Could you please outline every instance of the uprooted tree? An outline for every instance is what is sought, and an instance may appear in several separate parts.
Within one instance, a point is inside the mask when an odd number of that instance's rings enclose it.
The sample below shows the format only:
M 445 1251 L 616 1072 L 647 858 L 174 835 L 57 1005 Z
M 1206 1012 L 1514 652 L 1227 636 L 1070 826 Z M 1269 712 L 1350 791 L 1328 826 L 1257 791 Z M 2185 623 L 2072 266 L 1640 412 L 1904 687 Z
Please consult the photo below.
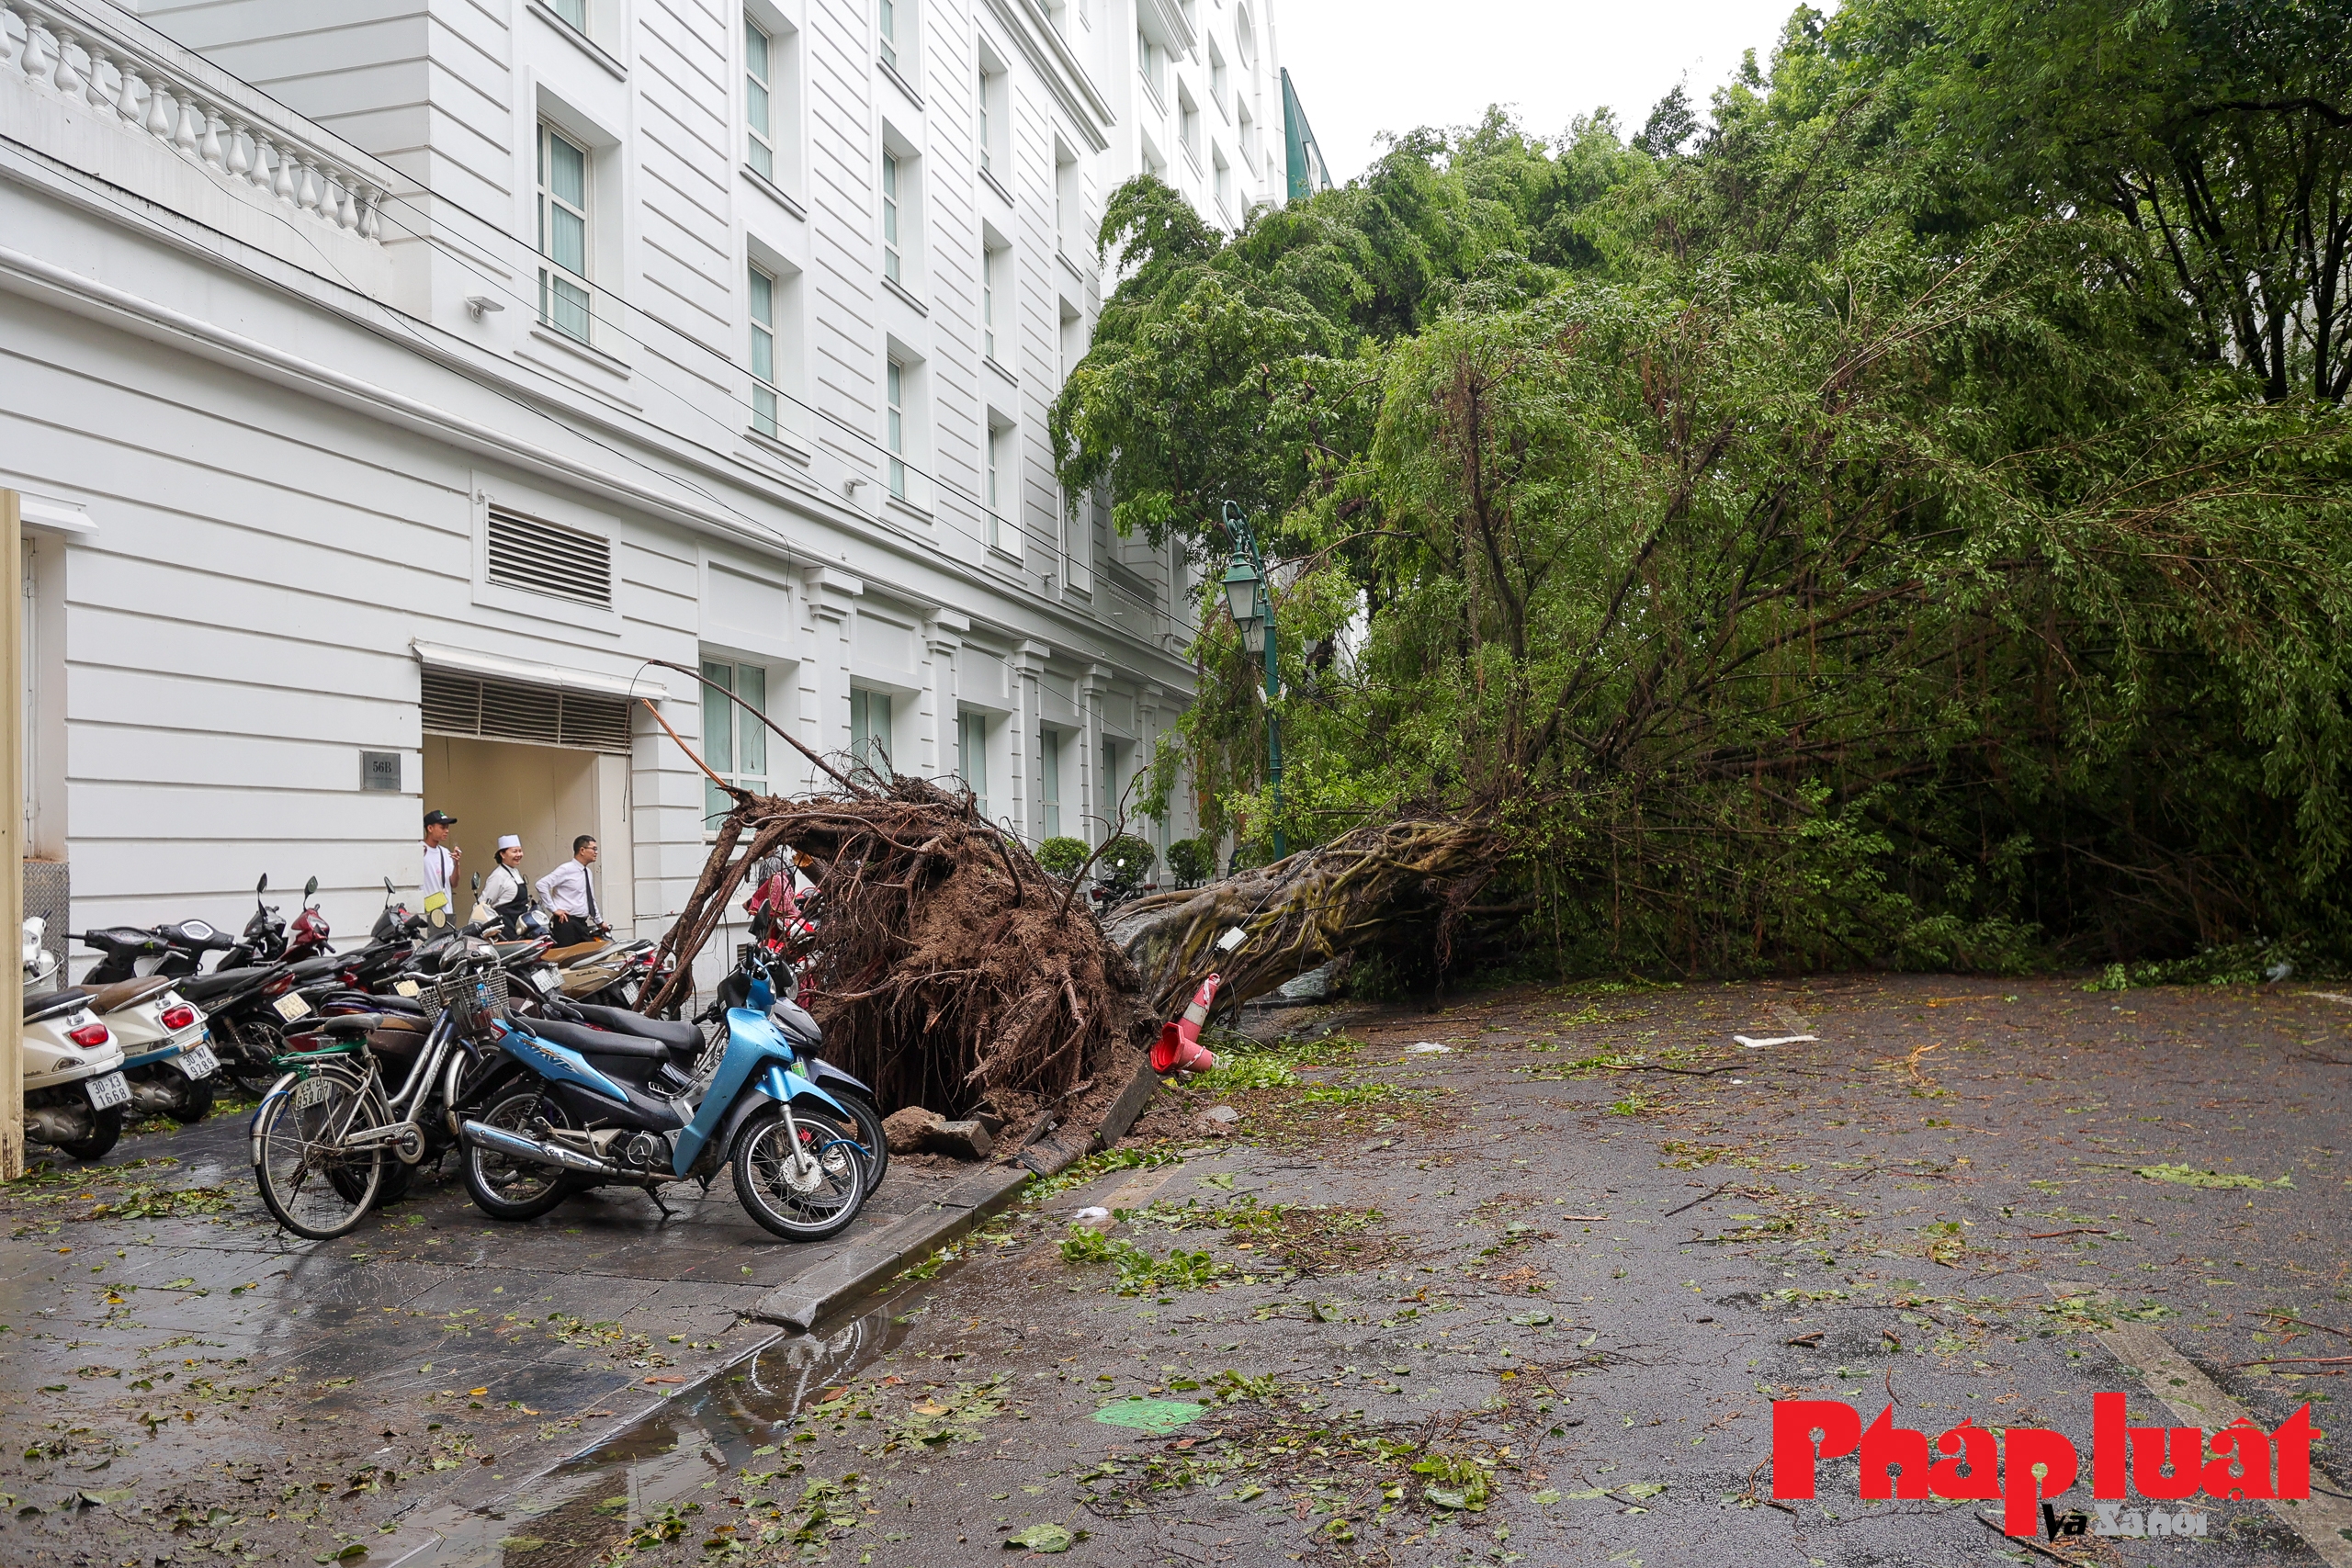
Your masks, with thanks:
M 648 1014 L 676 1009 L 693 987 L 692 964 L 729 913 L 729 904 L 754 865 L 786 846 L 820 863 L 824 901 L 806 1001 L 824 1029 L 827 1059 L 869 1082 L 886 1109 L 918 1103 L 954 1115 L 987 1102 L 1019 1134 L 1123 1087 L 1154 1023 L 1141 1007 L 1141 979 L 1065 884 L 1046 874 L 1021 846 L 981 818 L 968 791 L 860 770 L 829 792 L 796 799 L 741 793 L 718 829 L 700 879 L 656 954 L 673 965 L 668 981 L 639 1002 Z

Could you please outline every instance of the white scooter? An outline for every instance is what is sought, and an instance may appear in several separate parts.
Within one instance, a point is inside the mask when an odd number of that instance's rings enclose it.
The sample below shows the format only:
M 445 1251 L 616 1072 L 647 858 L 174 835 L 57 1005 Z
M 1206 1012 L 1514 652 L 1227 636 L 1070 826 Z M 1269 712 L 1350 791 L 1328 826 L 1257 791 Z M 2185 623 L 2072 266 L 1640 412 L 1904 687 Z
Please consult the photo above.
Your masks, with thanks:
M 138 1119 L 164 1114 L 188 1125 L 204 1120 L 212 1108 L 220 1066 L 209 1044 L 205 1013 L 178 994 L 176 978 L 144 975 L 107 985 L 81 985 L 90 1010 L 102 1021 L 124 1054 L 122 1069 L 132 1092 L 131 1114 Z M 25 922 L 27 989 L 38 989 L 57 966 L 41 949 L 46 922 L 37 918 Z
M 38 993 L 28 985 L 24 998 L 22 1041 L 24 1064 L 25 1134 L 28 1142 L 52 1145 L 79 1160 L 96 1160 L 110 1151 L 119 1137 L 133 1095 L 122 1072 L 123 1052 L 107 1027 L 90 1009 L 90 998 L 79 987 Z M 22 959 L 28 976 L 44 980 L 55 973 L 56 965 L 41 950 L 42 921 L 26 921 Z

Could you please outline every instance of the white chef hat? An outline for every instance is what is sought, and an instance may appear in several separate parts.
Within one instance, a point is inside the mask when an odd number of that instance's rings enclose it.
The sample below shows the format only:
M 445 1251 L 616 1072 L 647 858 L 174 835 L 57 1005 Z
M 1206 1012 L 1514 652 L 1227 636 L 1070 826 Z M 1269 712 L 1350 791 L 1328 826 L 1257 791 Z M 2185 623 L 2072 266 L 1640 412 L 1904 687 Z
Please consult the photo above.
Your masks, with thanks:
M 497 841 L 497 849 L 502 852 L 508 849 L 521 848 L 521 840 L 518 835 L 510 834 L 501 836 Z

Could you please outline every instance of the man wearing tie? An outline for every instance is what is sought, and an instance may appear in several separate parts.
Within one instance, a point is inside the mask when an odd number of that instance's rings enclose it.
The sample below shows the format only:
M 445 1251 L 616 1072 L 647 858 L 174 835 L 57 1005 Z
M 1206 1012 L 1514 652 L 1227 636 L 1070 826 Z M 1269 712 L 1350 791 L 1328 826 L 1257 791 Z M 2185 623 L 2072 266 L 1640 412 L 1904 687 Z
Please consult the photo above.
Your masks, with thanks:
M 597 860 L 598 847 L 594 837 L 583 834 L 575 840 L 573 856 L 535 884 L 541 901 L 555 914 L 554 940 L 560 947 L 593 942 L 609 929 L 599 915 L 589 867 Z

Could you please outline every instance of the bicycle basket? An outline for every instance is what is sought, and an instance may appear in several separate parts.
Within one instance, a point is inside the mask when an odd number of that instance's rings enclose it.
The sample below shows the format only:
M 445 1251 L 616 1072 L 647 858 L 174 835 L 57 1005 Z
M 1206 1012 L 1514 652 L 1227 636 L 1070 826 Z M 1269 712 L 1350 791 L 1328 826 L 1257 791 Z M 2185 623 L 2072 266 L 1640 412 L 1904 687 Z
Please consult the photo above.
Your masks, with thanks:
M 444 1011 L 456 1011 L 461 1022 L 477 1028 L 476 1015 L 484 1014 L 500 1021 L 506 1020 L 508 998 L 504 972 L 493 970 L 488 974 L 436 982 L 422 987 L 418 998 L 425 1012 L 428 1028 L 438 1021 Z

